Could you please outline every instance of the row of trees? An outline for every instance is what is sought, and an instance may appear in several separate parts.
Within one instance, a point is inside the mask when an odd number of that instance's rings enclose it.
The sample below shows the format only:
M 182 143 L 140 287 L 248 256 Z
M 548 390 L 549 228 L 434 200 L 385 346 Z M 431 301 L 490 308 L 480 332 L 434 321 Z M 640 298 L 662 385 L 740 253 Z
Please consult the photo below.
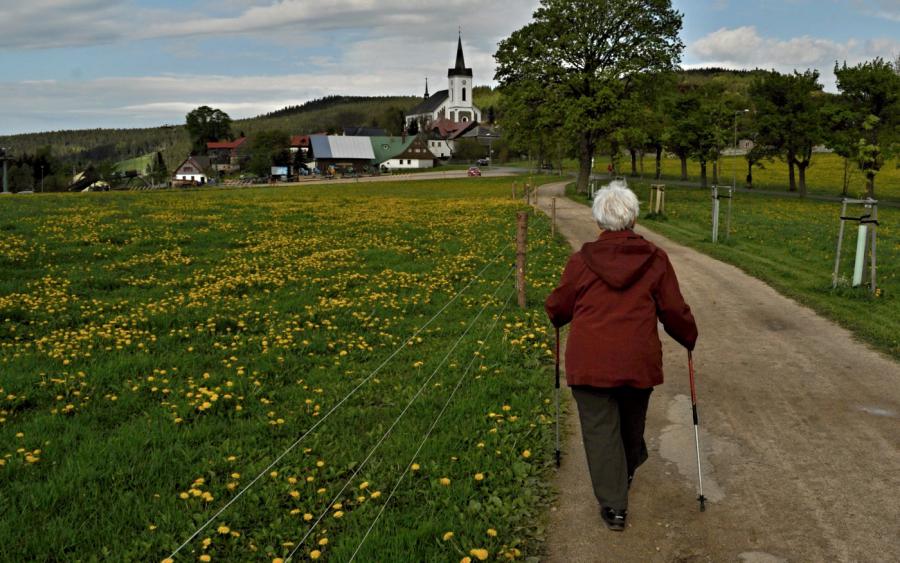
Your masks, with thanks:
M 746 153 L 748 185 L 752 185 L 753 167 L 776 158 L 788 163 L 790 190 L 806 194 L 806 176 L 815 146 L 826 145 L 845 159 L 844 190 L 846 194 L 850 166 L 856 165 L 866 177 L 868 194 L 875 196 L 875 177 L 886 161 L 896 154 L 900 145 L 900 63 L 877 59 L 853 66 L 835 65 L 839 95 L 824 93 L 817 70 L 784 74 L 772 71 L 725 73 L 686 73 L 675 70 L 683 47 L 678 35 L 683 21 L 667 0 L 543 0 L 530 23 L 500 43 L 496 56 L 497 76 L 503 91 L 501 121 L 506 137 L 516 148 L 552 159 L 575 153 L 579 160 L 578 189 L 586 191 L 594 155 L 608 151 L 618 169 L 620 154 L 630 154 L 632 174 L 637 174 L 638 155 L 655 154 L 657 179 L 661 173 L 661 161 L 666 151 L 680 158 L 682 179 L 687 179 L 687 161 L 698 160 L 704 186 L 711 168 L 713 184 L 718 182 L 718 160 L 739 138 L 752 140 L 754 148 Z

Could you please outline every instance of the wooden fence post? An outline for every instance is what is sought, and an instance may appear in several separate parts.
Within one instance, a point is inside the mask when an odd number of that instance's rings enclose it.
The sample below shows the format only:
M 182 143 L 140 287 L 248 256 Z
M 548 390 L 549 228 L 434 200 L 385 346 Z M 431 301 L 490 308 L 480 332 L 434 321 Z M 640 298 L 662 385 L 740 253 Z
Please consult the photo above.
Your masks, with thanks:
M 523 309 L 526 308 L 526 295 L 525 278 L 526 258 L 527 236 L 527 228 L 528 214 L 525 212 L 517 212 L 516 258 L 516 283 L 518 291 L 518 306 Z

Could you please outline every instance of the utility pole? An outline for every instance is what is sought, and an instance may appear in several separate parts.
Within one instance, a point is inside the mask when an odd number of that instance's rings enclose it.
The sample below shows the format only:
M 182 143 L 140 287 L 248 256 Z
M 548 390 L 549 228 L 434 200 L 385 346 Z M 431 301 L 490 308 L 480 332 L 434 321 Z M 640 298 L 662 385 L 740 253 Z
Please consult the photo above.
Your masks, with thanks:
M 43 164 L 40 166 L 41 170 L 41 179 L 40 190 L 41 194 L 43 192 L 44 182 L 44 166 Z

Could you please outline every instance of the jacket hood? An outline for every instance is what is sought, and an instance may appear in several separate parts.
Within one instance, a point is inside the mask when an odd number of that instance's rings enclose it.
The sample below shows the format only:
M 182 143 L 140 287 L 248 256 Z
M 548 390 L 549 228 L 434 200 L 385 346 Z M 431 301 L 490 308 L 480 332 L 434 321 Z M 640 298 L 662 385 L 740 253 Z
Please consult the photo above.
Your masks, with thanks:
M 612 288 L 618 290 L 626 289 L 635 283 L 649 268 L 656 252 L 656 247 L 631 230 L 612 232 L 605 232 L 595 241 L 584 245 L 581 250 L 582 256 L 588 268 L 593 272 L 605 283 Z

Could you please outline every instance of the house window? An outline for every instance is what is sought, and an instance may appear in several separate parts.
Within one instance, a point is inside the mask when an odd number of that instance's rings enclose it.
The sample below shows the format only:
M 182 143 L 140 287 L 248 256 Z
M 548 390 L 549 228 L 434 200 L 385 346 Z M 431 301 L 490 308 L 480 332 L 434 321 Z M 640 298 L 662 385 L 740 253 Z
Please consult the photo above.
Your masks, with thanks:
M 463 88 L 462 91 L 462 101 L 466 101 L 467 97 L 465 96 L 467 95 L 466 88 Z

